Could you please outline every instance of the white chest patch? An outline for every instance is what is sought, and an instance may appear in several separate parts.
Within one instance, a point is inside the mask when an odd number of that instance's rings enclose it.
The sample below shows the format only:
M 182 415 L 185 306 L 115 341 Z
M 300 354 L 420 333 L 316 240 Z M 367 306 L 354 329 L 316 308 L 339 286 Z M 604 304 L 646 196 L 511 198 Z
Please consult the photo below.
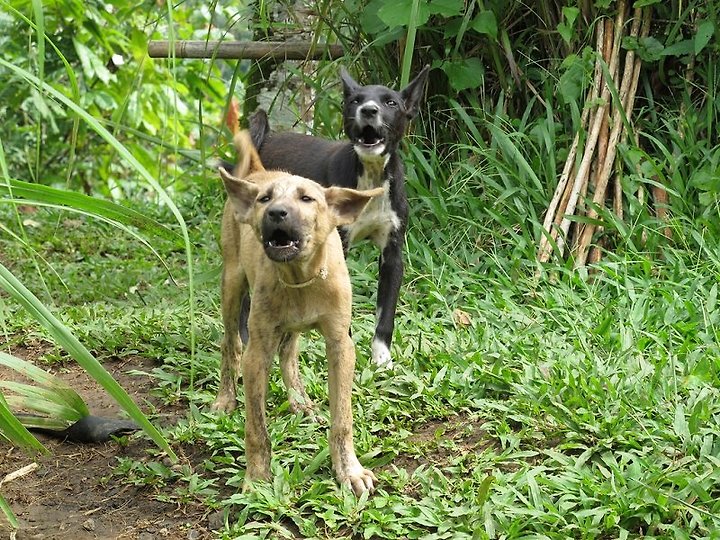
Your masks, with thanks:
M 385 156 L 361 156 L 363 163 L 363 174 L 358 180 L 357 189 L 362 190 L 383 187 L 384 191 L 383 195 L 373 198 L 367 205 L 359 217 L 349 228 L 349 240 L 351 244 L 360 240 L 369 239 L 382 250 L 387 244 L 390 233 L 400 226 L 399 218 L 392 208 L 389 193 L 389 187 L 390 179 L 384 177 L 384 169 L 389 158 Z

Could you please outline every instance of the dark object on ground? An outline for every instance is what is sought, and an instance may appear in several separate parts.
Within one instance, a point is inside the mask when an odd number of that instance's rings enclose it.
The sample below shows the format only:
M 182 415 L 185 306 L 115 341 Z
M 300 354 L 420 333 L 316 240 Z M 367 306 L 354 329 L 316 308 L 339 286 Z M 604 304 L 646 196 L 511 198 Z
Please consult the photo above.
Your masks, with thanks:
M 127 420 L 101 417 L 90 415 L 82 418 L 64 430 L 60 431 L 40 428 L 33 428 L 32 430 L 63 440 L 82 443 L 90 443 L 105 442 L 111 439 L 112 436 L 118 437 L 132 433 L 141 429 L 134 421 Z

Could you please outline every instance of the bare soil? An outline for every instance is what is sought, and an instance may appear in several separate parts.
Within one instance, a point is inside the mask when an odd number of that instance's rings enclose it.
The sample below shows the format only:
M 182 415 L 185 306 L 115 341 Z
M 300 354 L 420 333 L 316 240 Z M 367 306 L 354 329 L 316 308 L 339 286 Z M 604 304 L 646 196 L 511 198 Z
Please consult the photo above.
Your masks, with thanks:
M 200 504 L 183 505 L 160 502 L 158 489 L 124 484 L 111 474 L 120 455 L 140 459 L 146 457 L 153 444 L 143 437 L 128 437 L 126 443 L 79 444 L 60 441 L 38 433 L 38 438 L 51 453 L 37 459 L 38 467 L 32 472 L 16 480 L 3 484 L 2 491 L 18 519 L 20 526 L 14 537 L 18 539 L 75 540 L 98 539 L 127 539 L 150 540 L 203 539 L 212 537 L 208 524 L 208 509 Z M 104 363 L 106 368 L 146 413 L 149 405 L 158 402 L 149 392 L 156 385 L 150 377 L 128 374 L 132 370 L 149 371 L 153 366 L 137 356 Z M 54 373 L 68 382 L 85 400 L 92 414 L 100 416 L 122 417 L 119 407 L 94 380 L 90 379 L 78 365 L 70 364 Z M 6 443 L 0 443 L 0 478 L 33 463 L 33 459 Z M 48 345 L 40 343 L 26 344 L 12 349 L 14 356 L 34 361 L 48 350 Z M 163 415 L 155 422 L 161 425 L 172 425 L 185 415 L 187 409 L 182 406 L 172 407 L 162 404 Z M 12 538 L 13 531 L 0 516 L 0 538 Z M 0 371 L 0 378 L 13 377 L 10 373 Z

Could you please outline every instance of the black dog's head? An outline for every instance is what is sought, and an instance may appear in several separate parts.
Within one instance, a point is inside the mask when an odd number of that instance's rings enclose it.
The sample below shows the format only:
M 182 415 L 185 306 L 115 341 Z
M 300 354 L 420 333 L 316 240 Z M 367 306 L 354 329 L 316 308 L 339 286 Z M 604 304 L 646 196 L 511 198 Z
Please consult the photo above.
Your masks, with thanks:
M 409 121 L 416 116 L 424 91 L 425 82 L 430 68 L 426 66 L 404 89 L 398 92 L 385 86 L 377 85 L 360 86 L 343 68 L 340 73 L 344 90 L 344 127 L 346 134 L 354 145 L 356 152 L 361 156 L 376 156 L 395 152 Z

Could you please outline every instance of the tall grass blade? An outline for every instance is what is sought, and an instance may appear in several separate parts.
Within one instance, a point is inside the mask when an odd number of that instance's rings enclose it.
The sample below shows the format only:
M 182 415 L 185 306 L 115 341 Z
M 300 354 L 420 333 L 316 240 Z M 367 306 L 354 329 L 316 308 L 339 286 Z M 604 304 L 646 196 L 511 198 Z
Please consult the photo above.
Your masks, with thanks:
M 24 204 L 37 202 L 73 210 L 84 210 L 88 215 L 104 217 L 113 222 L 135 227 L 143 231 L 153 233 L 168 239 L 179 241 L 182 237 L 173 230 L 135 210 L 113 202 L 66 190 L 54 188 L 39 184 L 10 179 L 7 183 L 0 182 L 0 196 L 6 194 L 11 197 L 21 197 L 28 200 Z
M 34 383 L 41 387 L 32 386 L 28 388 L 49 393 L 43 398 L 53 402 L 65 405 L 77 412 L 77 418 L 88 415 L 89 411 L 83 399 L 66 383 L 57 377 L 35 366 L 29 362 L 0 351 L 0 364 L 12 369 Z M 0 385 L 9 388 L 16 383 L 5 381 L 0 381 Z M 17 388 L 17 393 L 23 393 L 23 388 Z M 32 402 L 29 408 L 33 408 Z
M 47 449 L 32 435 L 12 413 L 2 393 L 0 393 L 0 434 L 13 444 L 18 446 L 31 453 L 48 453 Z
M 408 26 L 406 40 L 401 69 L 401 79 L 400 86 L 404 88 L 409 83 L 412 64 L 413 55 L 415 47 L 415 42 L 419 17 L 419 10 L 420 0 L 413 0 L 411 8 L 410 20 Z
M 5 498 L 0 494 L 0 509 L 3 513 L 13 529 L 17 529 L 19 526 L 16 516 L 15 516 Z

